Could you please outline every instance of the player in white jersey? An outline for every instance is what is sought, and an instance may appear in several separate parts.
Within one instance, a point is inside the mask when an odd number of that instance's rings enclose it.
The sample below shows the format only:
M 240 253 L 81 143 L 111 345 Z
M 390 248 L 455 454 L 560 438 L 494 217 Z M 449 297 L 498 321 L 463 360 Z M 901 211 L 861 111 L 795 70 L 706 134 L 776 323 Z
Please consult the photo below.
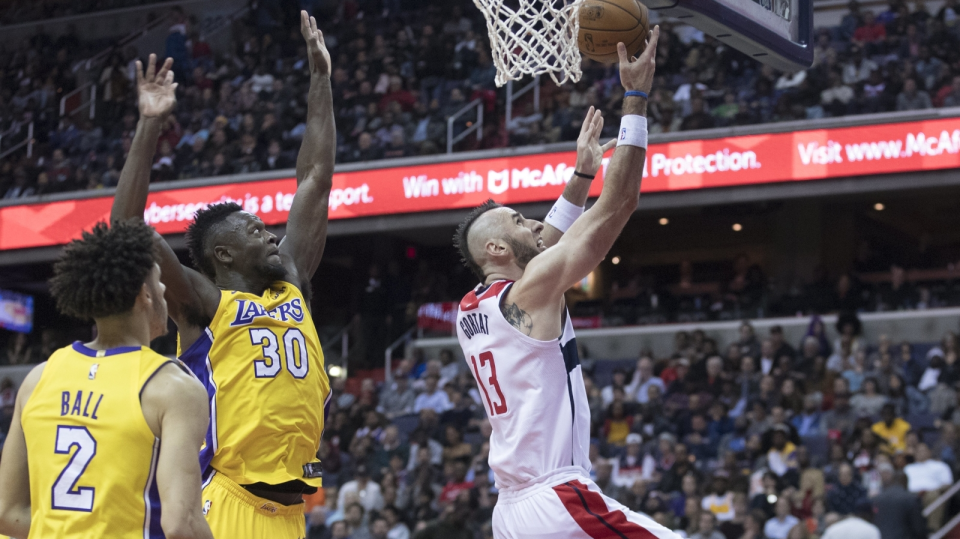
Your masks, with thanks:
M 646 98 L 652 86 L 659 28 L 655 27 L 639 59 L 628 58 L 623 43 L 619 44 L 621 82 L 626 90 L 616 151 L 607 168 L 601 197 L 590 211 L 583 213 L 591 178 L 599 168 L 604 150 L 597 141 L 603 124 L 600 113 L 590 108 L 578 141 L 578 169 L 544 223 L 524 218 L 520 213 L 489 201 L 471 213 L 458 229 L 455 241 L 466 263 L 483 282 L 460 302 L 458 316 L 458 336 L 464 356 L 477 382 L 492 428 L 489 460 L 500 494 L 492 519 L 495 539 L 615 539 L 672 539 L 678 536 L 643 514 L 635 513 L 604 495 L 589 478 L 589 407 L 572 327 L 564 301 L 564 292 L 593 271 L 606 255 L 637 205 L 646 152 Z

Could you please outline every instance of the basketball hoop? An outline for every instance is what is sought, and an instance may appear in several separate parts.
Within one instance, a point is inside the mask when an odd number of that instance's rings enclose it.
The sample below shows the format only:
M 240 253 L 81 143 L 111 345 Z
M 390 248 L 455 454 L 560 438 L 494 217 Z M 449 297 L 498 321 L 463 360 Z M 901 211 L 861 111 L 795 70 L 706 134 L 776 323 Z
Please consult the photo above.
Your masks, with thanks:
M 528 75 L 548 74 L 559 85 L 568 81 L 577 82 L 581 76 L 581 55 L 577 44 L 578 24 L 578 5 L 583 0 L 519 0 L 516 9 L 505 5 L 505 0 L 474 0 L 475 5 L 484 13 L 492 50 L 492 58 L 497 70 L 496 84 L 499 88 L 511 80 L 518 80 Z

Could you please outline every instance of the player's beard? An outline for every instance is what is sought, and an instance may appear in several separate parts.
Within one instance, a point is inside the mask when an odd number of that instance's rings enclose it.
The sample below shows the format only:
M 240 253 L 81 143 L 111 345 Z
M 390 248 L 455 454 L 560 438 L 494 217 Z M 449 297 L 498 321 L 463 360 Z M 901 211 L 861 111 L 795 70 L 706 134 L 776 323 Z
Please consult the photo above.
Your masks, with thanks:
M 282 264 L 271 264 L 264 259 L 256 268 L 257 274 L 262 281 L 268 284 L 278 281 L 286 280 L 287 275 L 287 270 Z
M 535 247 L 521 243 L 512 238 L 504 238 L 513 251 L 517 264 L 521 269 L 525 269 L 526 265 L 536 256 L 541 253 Z

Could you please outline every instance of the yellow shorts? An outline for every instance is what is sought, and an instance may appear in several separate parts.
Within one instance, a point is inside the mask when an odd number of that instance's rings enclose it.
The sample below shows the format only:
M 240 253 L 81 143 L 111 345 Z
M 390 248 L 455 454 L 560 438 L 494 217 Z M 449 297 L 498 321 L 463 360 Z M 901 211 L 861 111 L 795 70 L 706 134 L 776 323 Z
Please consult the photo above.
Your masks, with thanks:
M 304 507 L 302 503 L 288 506 L 255 496 L 221 474 L 216 473 L 202 492 L 203 512 L 215 539 L 301 539 L 306 537 Z

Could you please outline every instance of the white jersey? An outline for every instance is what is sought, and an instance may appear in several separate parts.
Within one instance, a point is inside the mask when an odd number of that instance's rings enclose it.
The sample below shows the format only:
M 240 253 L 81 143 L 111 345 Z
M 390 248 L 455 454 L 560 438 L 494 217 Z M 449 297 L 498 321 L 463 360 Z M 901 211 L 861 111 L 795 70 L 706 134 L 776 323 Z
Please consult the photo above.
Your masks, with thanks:
M 461 300 L 457 320 L 457 334 L 466 361 L 477 382 L 492 428 L 489 459 L 498 489 L 521 487 L 543 476 L 564 468 L 580 468 L 588 478 L 591 467 L 589 459 L 590 412 L 572 324 L 567 314 L 560 339 L 541 341 L 523 334 L 504 319 L 499 305 L 514 282 L 501 280 L 485 286 L 479 286 Z

